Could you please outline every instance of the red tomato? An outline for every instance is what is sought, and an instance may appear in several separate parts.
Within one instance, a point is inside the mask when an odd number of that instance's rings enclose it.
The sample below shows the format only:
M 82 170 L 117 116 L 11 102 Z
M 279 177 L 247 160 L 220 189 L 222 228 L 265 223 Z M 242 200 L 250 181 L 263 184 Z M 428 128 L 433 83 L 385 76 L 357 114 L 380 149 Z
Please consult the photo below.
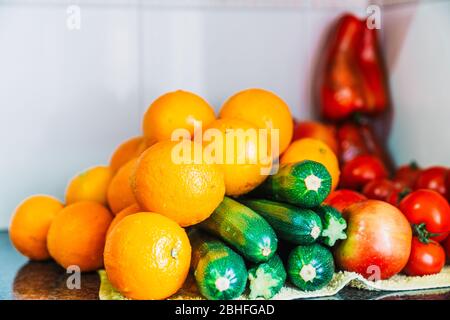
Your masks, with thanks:
M 345 189 L 341 189 L 331 192 L 325 200 L 324 199 L 324 204 L 334 207 L 337 210 L 342 214 L 346 208 L 355 203 L 366 200 L 368 199 L 362 194 L 358 192 L 351 190 Z
M 385 202 L 377 200 L 367 200 L 352 205 L 343 211 L 348 215 L 347 239 L 343 240 L 336 248 L 335 255 L 337 266 L 341 269 L 358 273 L 367 278 L 375 280 L 382 279 L 387 279 L 401 271 L 405 266 L 409 259 L 412 237 L 412 231 L 409 223 L 403 214 L 395 207 Z
M 395 185 L 392 181 L 385 179 L 379 179 L 371 181 L 365 185 L 362 192 L 367 198 L 371 199 L 387 201 L 387 198 L 393 193 L 396 188 L 395 189 Z
M 404 186 L 413 189 L 418 178 L 421 172 L 421 170 L 415 162 L 411 162 L 410 164 L 404 165 L 398 168 L 396 172 L 393 180 L 401 186 Z
M 450 207 L 446 199 L 436 192 L 431 190 L 424 189 L 420 189 L 409 194 L 401 201 L 399 207 L 410 223 L 416 225 L 425 224 L 425 233 L 440 234 L 440 236 L 434 236 L 430 238 L 437 241 L 444 240 L 450 229 Z M 430 235 L 424 234 L 425 238 Z
M 341 181 L 342 187 L 351 189 L 360 190 L 364 185 L 373 180 L 378 179 L 382 179 L 387 177 L 387 171 L 384 165 L 377 157 L 369 155 L 360 155 L 355 158 L 344 165 L 341 176 Z
M 407 264 L 403 272 L 411 276 L 420 276 L 434 274 L 439 273 L 442 269 L 445 264 L 446 257 L 445 256 L 445 251 L 439 243 L 432 241 L 428 243 L 422 243 L 417 237 L 413 237 L 412 242 L 411 249 L 411 253 Z
M 311 121 L 306 121 L 302 122 L 298 122 L 295 124 L 293 141 L 303 138 L 312 138 L 320 140 L 329 146 L 336 155 L 338 155 L 338 143 L 335 134 L 335 129 L 332 127 L 319 122 Z
M 398 207 L 402 199 L 405 197 L 410 193 L 411 193 L 411 189 L 407 187 L 401 187 L 397 185 L 396 186 L 396 187 L 387 198 L 386 201 L 391 204 L 397 207 Z
M 417 180 L 415 184 L 415 189 L 430 189 L 438 192 L 445 197 L 447 193 L 447 190 L 445 181 L 448 173 L 448 169 L 444 167 L 440 166 L 435 166 L 422 171 Z

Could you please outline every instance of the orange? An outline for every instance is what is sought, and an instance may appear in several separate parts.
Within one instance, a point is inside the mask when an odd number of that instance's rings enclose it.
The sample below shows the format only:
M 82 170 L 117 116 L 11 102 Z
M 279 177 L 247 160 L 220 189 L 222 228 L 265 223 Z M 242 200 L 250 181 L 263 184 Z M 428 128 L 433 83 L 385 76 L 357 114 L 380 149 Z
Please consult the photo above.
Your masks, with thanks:
M 63 209 L 63 204 L 55 198 L 44 195 L 36 195 L 28 198 L 21 203 L 16 209 L 13 215 L 9 230 L 10 237 L 13 244 L 18 251 L 32 260 L 44 260 L 50 258 L 47 248 L 47 235 L 49 227 L 55 216 L 59 212 Z
M 326 144 L 330 147 L 335 154 L 338 154 L 338 142 L 336 136 L 336 131 L 334 127 L 320 122 L 314 121 L 304 121 L 296 123 L 294 130 L 294 135 L 293 140 L 296 140 L 304 138 L 311 138 L 323 141 Z
M 132 159 L 123 166 L 118 171 L 111 181 L 108 188 L 107 195 L 108 203 L 111 210 L 114 214 L 118 212 L 136 202 L 133 192 L 131 188 L 130 179 L 136 167 L 137 159 Z
M 179 129 L 187 129 L 192 137 L 194 131 L 195 125 L 200 123 L 205 127 L 215 119 L 214 109 L 202 98 L 194 93 L 179 90 L 172 92 L 166 93 L 155 100 L 149 107 L 144 116 L 143 123 L 143 131 L 148 147 L 154 143 L 159 141 L 170 140 L 174 130 Z
M 299 162 L 305 160 L 312 160 L 320 163 L 324 165 L 330 174 L 332 179 L 332 190 L 335 190 L 339 182 L 340 173 L 338 159 L 330 147 L 320 140 L 309 138 L 305 138 L 294 141 L 284 153 L 280 160 L 280 164 Z
M 257 128 L 248 122 L 240 119 L 219 119 L 211 123 L 208 129 L 218 129 L 223 144 L 219 145 L 217 139 L 212 139 L 210 143 L 205 146 L 223 146 L 221 155 L 216 158 L 224 173 L 226 194 L 235 196 L 244 194 L 252 190 L 264 181 L 270 172 L 272 163 L 268 143 L 268 139 L 259 138 Z M 209 131 L 205 129 L 205 134 Z
M 65 201 L 67 205 L 77 202 L 84 201 L 95 201 L 106 206 L 107 202 L 107 191 L 112 175 L 111 168 L 104 166 L 97 166 L 89 169 L 79 174 L 70 181 L 66 191 Z
M 101 268 L 103 264 L 103 252 L 105 241 L 106 232 L 112 220 L 112 216 L 108 210 L 103 206 L 96 202 L 83 201 L 75 203 L 66 207 L 58 213 L 51 225 L 48 233 L 47 244 L 50 254 L 58 264 L 65 268 L 72 265 L 78 265 L 81 271 L 92 271 Z
M 121 167 L 129 161 L 134 158 L 138 157 L 146 148 L 146 144 L 143 137 L 134 137 L 120 144 L 114 152 L 111 157 L 110 161 L 110 165 L 111 171 L 115 174 L 119 169 Z
M 118 223 L 108 236 L 106 242 L 104 256 L 105 269 L 111 284 L 125 296 L 132 299 L 165 299 L 178 291 L 184 283 L 189 271 L 191 255 L 191 247 L 185 231 L 178 224 L 164 216 L 155 213 L 141 212 L 126 217 Z
M 293 120 L 288 106 L 283 100 L 273 93 L 262 89 L 248 89 L 237 93 L 227 100 L 220 111 L 220 118 L 235 118 L 245 120 L 253 124 L 259 128 L 272 129 L 279 129 L 279 152 L 275 156 L 281 154 L 288 146 L 291 141 L 293 134 Z
M 108 229 L 107 234 L 108 235 L 117 224 L 124 218 L 129 215 L 137 213 L 142 211 L 139 206 L 136 203 L 129 206 L 122 210 L 118 213 L 117 214 L 112 221 Z
M 165 141 L 156 143 L 145 151 L 139 158 L 132 185 L 137 203 L 143 210 L 157 212 L 171 218 L 182 226 L 189 226 L 207 219 L 223 199 L 225 191 L 224 177 L 220 167 L 215 164 L 208 164 L 202 161 L 195 162 L 193 155 L 194 150 L 202 150 L 202 145 L 188 140 L 183 140 L 179 142 Z M 183 155 L 187 159 L 182 159 Z

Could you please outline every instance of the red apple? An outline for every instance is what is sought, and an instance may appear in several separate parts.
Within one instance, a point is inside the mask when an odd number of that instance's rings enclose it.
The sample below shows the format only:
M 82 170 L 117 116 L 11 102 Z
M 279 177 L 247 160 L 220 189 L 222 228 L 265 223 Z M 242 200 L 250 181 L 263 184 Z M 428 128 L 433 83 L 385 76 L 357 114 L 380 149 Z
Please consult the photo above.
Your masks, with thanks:
M 336 263 L 340 269 L 349 271 L 356 272 L 367 278 L 374 280 L 387 279 L 400 272 L 407 264 L 411 249 L 412 231 L 409 222 L 401 212 L 395 207 L 385 202 L 378 200 L 368 200 L 351 205 L 345 211 L 348 225 L 347 232 L 347 239 L 341 242 L 336 249 L 335 253 Z

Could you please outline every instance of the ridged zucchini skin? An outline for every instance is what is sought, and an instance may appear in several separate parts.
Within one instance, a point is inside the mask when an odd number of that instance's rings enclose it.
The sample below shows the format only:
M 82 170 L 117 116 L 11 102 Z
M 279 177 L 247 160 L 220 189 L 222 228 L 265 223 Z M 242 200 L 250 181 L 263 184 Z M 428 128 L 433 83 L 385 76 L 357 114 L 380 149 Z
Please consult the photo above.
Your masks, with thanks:
M 196 230 L 194 230 L 188 233 L 192 248 L 191 270 L 192 270 L 199 290 L 202 295 L 208 299 L 213 300 L 226 300 L 238 298 L 244 291 L 246 286 L 248 275 L 246 267 L 243 258 L 222 242 Z
M 257 197 L 268 198 L 276 201 L 285 202 L 304 208 L 311 208 L 316 207 L 321 204 L 331 191 L 331 176 L 325 167 L 321 164 L 314 161 L 306 160 L 297 163 L 293 163 L 282 165 L 277 173 L 269 177 L 257 188 L 251 193 L 252 197 Z
M 289 256 L 287 266 L 288 274 L 291 282 L 301 290 L 306 291 L 313 291 L 318 290 L 326 286 L 333 278 L 335 268 L 332 253 L 326 248 L 318 244 L 312 244 L 314 245 L 302 246 L 298 246 L 292 250 Z
M 277 249 L 278 240 L 274 231 L 266 220 L 249 208 L 230 198 L 225 197 L 221 204 L 218 206 L 210 217 L 198 225 L 200 229 L 204 230 L 211 234 L 215 235 L 238 251 L 241 255 L 250 261 L 256 263 L 266 261 L 274 255 Z
M 322 230 L 322 222 L 320 217 L 313 210 L 301 208 L 288 204 L 262 199 L 241 199 L 240 202 L 241 202 L 259 214 L 272 226 L 279 238 L 290 242 L 296 244 L 306 245 L 314 243 L 320 237 Z
M 321 219 L 323 227 L 322 233 L 319 241 L 330 247 L 334 246 L 338 240 L 343 240 L 347 238 L 346 232 L 347 224 L 341 213 L 334 208 L 326 205 L 322 205 L 314 209 Z
M 254 299 L 261 297 L 269 299 L 276 295 L 281 289 L 286 281 L 287 275 L 285 268 L 282 261 L 276 253 L 272 258 L 267 261 L 254 266 L 249 269 L 250 291 L 249 298 Z

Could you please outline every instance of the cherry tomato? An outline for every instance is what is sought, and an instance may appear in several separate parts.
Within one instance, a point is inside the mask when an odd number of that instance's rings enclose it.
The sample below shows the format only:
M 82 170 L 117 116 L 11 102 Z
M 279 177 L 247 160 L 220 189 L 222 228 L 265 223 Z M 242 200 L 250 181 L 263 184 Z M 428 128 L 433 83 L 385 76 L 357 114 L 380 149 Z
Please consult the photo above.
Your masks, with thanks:
M 415 189 L 430 189 L 438 192 L 445 197 L 447 193 L 447 190 L 445 182 L 448 173 L 448 169 L 444 167 L 440 166 L 434 166 L 422 171 L 417 180 L 415 184 Z
M 368 199 L 364 195 L 358 192 L 352 190 L 344 189 L 339 189 L 341 190 L 336 190 L 330 193 L 323 203 L 327 205 L 331 206 L 341 213 L 346 220 L 344 209 L 355 203 L 363 201 Z
M 409 194 L 401 201 L 399 207 L 410 223 L 419 226 L 424 223 L 424 230 L 418 230 L 426 233 L 421 236 L 428 237 L 437 241 L 445 239 L 446 235 L 450 230 L 450 207 L 446 199 L 436 192 L 432 190 L 420 189 Z M 429 235 L 432 234 L 439 234 L 439 236 L 435 235 Z
M 351 189 L 360 190 L 364 185 L 373 180 L 378 179 L 382 179 L 387 177 L 387 171 L 385 167 L 381 161 L 377 157 L 369 155 L 360 155 L 355 158 L 344 165 L 342 172 L 341 179 L 342 187 Z
M 412 161 L 410 164 L 404 165 L 398 168 L 394 176 L 394 182 L 398 183 L 401 186 L 407 187 L 413 189 L 418 178 L 421 172 L 421 170 L 418 166 L 416 162 Z
M 396 185 L 395 189 L 392 191 L 385 201 L 397 207 L 398 207 L 402 199 L 408 195 L 410 192 L 411 194 L 411 189 L 407 187 L 401 187 L 397 185 Z
M 411 250 L 410 256 L 408 262 L 403 271 L 408 275 L 413 276 L 420 276 L 434 274 L 439 273 L 442 269 L 444 267 L 446 258 L 444 249 L 442 247 L 439 243 L 432 241 L 425 243 L 421 242 L 417 237 L 413 237 L 412 241 Z
M 387 201 L 387 199 L 392 193 L 395 189 L 395 185 L 392 181 L 385 179 L 378 179 L 369 182 L 365 185 L 362 192 L 367 198 L 372 199 Z

